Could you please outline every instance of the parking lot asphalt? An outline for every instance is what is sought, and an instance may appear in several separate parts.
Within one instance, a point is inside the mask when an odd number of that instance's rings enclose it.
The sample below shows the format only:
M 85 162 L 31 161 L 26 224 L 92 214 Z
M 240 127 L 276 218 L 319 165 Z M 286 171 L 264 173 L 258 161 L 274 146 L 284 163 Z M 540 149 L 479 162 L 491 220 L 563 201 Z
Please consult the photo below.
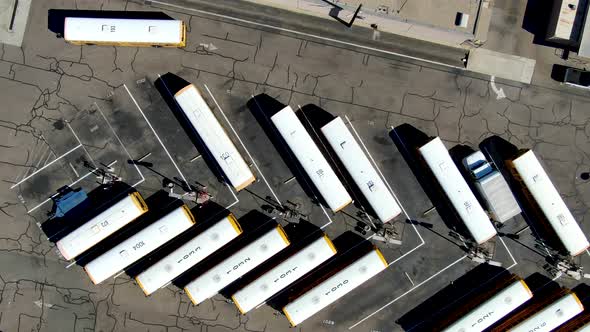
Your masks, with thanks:
M 206 186 L 215 203 L 232 211 L 239 219 L 252 210 L 265 211 L 283 225 L 287 222 L 267 208 L 280 204 L 292 206 L 333 239 L 354 228 L 368 219 L 357 203 L 333 215 L 306 193 L 304 180 L 295 176 L 292 163 L 286 159 L 266 129 L 267 125 L 251 106 L 253 97 L 263 94 L 294 109 L 318 107 L 335 116 L 342 116 L 361 141 L 405 210 L 394 222 L 397 244 L 374 241 L 390 264 L 388 269 L 301 325 L 300 330 L 329 331 L 397 331 L 403 329 L 395 321 L 427 298 L 478 265 L 461 248 L 461 239 L 453 235 L 436 211 L 423 214 L 433 206 L 390 136 L 391 128 L 407 122 L 430 136 L 440 136 L 449 148 L 460 143 L 476 148 L 481 140 L 495 134 L 522 148 L 533 148 L 586 233 L 589 229 L 590 184 L 578 176 L 590 168 L 590 115 L 587 111 L 590 98 L 535 86 L 515 85 L 467 76 L 452 69 L 383 54 L 326 44 L 217 18 L 200 13 L 165 11 L 169 15 L 189 22 L 188 45 L 183 49 L 76 46 L 66 44 L 45 28 L 48 8 L 76 8 L 127 10 L 165 10 L 121 1 L 95 2 L 42 1 L 33 4 L 22 48 L 2 44 L 0 51 L 0 134 L 1 218 L 3 225 L 0 237 L 0 313 L 0 330 L 182 331 L 186 330 L 289 331 L 286 317 L 266 305 L 242 317 L 233 304 L 220 295 L 195 307 L 184 293 L 172 285 L 147 298 L 127 274 L 98 285 L 93 285 L 79 266 L 68 266 L 39 228 L 51 207 L 50 197 L 61 185 L 79 186 L 87 190 L 96 188 L 101 179 L 91 172 L 93 168 L 107 168 L 146 197 L 165 188 L 162 180 L 171 179 Z M 168 71 L 196 84 L 258 179 L 253 185 L 238 193 L 220 181 L 190 140 L 155 87 L 153 82 Z M 497 263 L 524 278 L 536 272 L 554 278 L 544 267 L 547 255 L 520 215 L 507 223 L 502 232 L 520 234 L 519 238 L 497 237 L 488 247 Z M 555 280 L 570 288 L 582 282 L 564 277 Z M 583 255 L 576 261 L 585 267 L 590 266 L 590 255 Z

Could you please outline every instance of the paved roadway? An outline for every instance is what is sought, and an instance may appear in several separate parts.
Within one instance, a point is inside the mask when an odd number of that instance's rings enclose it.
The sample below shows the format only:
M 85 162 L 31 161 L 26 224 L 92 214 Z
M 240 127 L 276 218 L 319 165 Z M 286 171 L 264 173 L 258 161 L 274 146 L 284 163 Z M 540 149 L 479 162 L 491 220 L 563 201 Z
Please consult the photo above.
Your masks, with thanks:
M 147 195 L 161 188 L 161 177 L 155 172 L 127 164 L 128 159 L 139 159 L 148 152 L 152 168 L 170 178 L 178 177 L 209 184 L 219 204 L 229 207 L 239 218 L 252 209 L 260 209 L 269 196 L 298 203 L 311 220 L 333 237 L 354 228 L 358 211 L 354 206 L 335 216 L 324 214 L 320 207 L 311 203 L 297 181 L 288 182 L 291 173 L 245 105 L 251 96 L 263 92 L 293 107 L 313 103 L 336 115 L 348 116 L 411 217 L 432 224 L 434 228 L 413 227 L 400 220 L 396 224 L 401 233 L 402 245 L 380 246 L 393 266 L 348 296 L 302 325 L 301 330 L 328 331 L 400 331 L 394 320 L 475 266 L 458 246 L 437 214 L 420 217 L 431 205 L 388 136 L 389 127 L 409 123 L 428 134 L 441 136 L 449 147 L 458 144 L 476 145 L 484 138 L 495 133 L 522 147 L 534 147 L 584 229 L 588 230 L 590 185 L 577 176 L 590 168 L 590 116 L 587 111 L 590 98 L 532 86 L 514 86 L 463 75 L 455 69 L 333 43 L 328 44 L 294 33 L 284 34 L 268 28 L 166 6 L 170 15 L 189 21 L 189 44 L 184 50 L 143 48 L 83 47 L 67 45 L 46 30 L 46 13 L 49 8 L 155 9 L 121 1 L 110 1 L 98 4 L 93 1 L 47 1 L 34 3 L 22 49 L 5 45 L 0 48 L 0 99 L 4 102 L 0 116 L 0 175 L 4 184 L 0 189 L 0 217 L 3 225 L 0 237 L 0 331 L 40 330 L 45 331 L 171 331 L 194 330 L 223 331 L 288 331 L 286 319 L 265 306 L 246 316 L 239 316 L 235 307 L 220 296 L 196 308 L 189 305 L 188 297 L 172 286 L 147 299 L 126 275 L 94 287 L 79 267 L 67 268 L 37 227 L 49 207 L 44 201 L 59 186 L 73 182 L 90 189 L 97 180 L 82 165 L 81 158 L 111 166 L 128 182 Z M 186 137 L 151 84 L 158 73 L 173 72 L 201 86 L 212 106 L 218 101 L 217 115 L 229 118 L 225 124 L 243 152 L 255 168 L 260 181 L 236 197 L 212 175 Z M 494 242 L 494 259 L 524 277 L 541 270 L 545 261 L 527 230 L 518 241 L 499 239 Z M 517 217 L 509 227 L 515 231 L 526 224 Z M 560 283 L 571 288 L 577 282 L 560 277 Z M 507 97 L 497 99 L 500 88 Z M 587 267 L 588 259 L 584 256 L 580 262 Z

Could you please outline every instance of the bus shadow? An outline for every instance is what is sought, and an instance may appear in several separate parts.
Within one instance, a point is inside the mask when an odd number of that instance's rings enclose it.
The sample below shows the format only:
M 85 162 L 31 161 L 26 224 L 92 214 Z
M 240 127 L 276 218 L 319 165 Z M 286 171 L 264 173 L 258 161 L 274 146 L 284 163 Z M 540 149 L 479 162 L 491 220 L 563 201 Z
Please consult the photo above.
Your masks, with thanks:
M 396 320 L 404 331 L 434 331 L 443 329 L 492 296 L 497 291 L 505 287 L 514 281 L 514 276 L 507 270 L 501 267 L 493 266 L 485 263 L 477 266 L 449 284 L 449 285 L 442 289 Z
M 195 219 L 196 224 L 170 241 L 166 243 L 125 269 L 128 276 L 133 278 L 163 258 L 215 224 L 218 221 L 230 215 L 230 211 L 215 202 L 209 201 L 205 205 L 192 208 L 191 212 Z
M 55 243 L 89 220 L 95 217 L 112 206 L 112 202 L 127 195 L 136 189 L 123 182 L 118 181 L 108 185 L 101 185 L 87 193 L 87 198 L 79 204 L 59 217 L 52 217 L 56 212 L 57 207 L 55 202 L 50 213 L 48 213 L 49 218 L 41 224 L 41 228 L 48 240 Z M 81 188 L 76 189 L 72 188 L 74 192 L 81 190 Z
M 76 258 L 76 265 L 84 266 L 93 260 L 130 237 L 158 220 L 175 209 L 183 205 L 182 201 L 169 197 L 167 192 L 160 190 L 146 198 L 145 202 L 148 207 L 148 211 L 132 222 L 126 225 L 107 238 L 91 248 L 80 256 Z
M 378 219 L 376 214 L 366 199 L 350 174 L 346 169 L 321 131 L 322 127 L 337 117 L 316 105 L 312 104 L 307 104 L 301 108 L 301 112 L 296 112 L 299 118 L 313 138 L 315 143 L 331 165 L 338 177 L 352 197 L 354 204 L 358 209 L 366 212 L 373 218 Z
M 251 243 L 264 234 L 278 226 L 277 222 L 268 216 L 256 210 L 252 210 L 237 220 L 243 230 L 243 234 L 197 264 L 173 280 L 172 284 L 182 289 L 189 283 L 242 248 Z
M 336 255 L 326 261 L 318 267 L 302 277 L 288 287 L 280 291 L 277 295 L 267 302 L 270 307 L 281 312 L 283 307 L 296 298 L 339 271 L 348 265 L 369 252 L 374 248 L 373 244 L 357 234 L 350 231 L 346 231 L 332 241 L 337 250 Z
M 151 11 L 113 11 L 91 10 L 56 9 L 48 9 L 48 29 L 53 32 L 61 36 L 64 34 L 64 23 L 66 17 L 100 18 L 129 19 L 147 19 L 170 20 L 174 19 L 163 12 Z
M 251 271 L 219 292 L 228 299 L 239 290 L 291 256 L 295 254 L 306 246 L 324 235 L 324 234 L 319 227 L 307 221 L 302 220 L 297 224 L 291 223 L 284 227 L 285 232 L 291 244 L 286 248 L 263 263 Z
M 523 218 L 533 231 L 533 236 L 540 241 L 545 243 L 555 250 L 567 253 L 563 245 L 550 225 L 541 210 L 517 175 L 509 165 L 509 161 L 514 159 L 517 155 L 519 151 L 518 147 L 498 136 L 494 135 L 483 140 L 479 145 L 480 149 L 489 161 L 492 161 L 503 176 L 507 182 L 518 203 L 521 208 Z
M 313 183 L 293 153 L 272 122 L 270 118 L 275 114 L 287 106 L 267 94 L 263 93 L 252 98 L 247 102 L 247 106 L 280 156 L 283 161 L 297 181 L 307 196 L 311 199 L 314 204 L 320 204 L 327 206 L 326 202 Z
M 231 185 L 226 176 L 223 172 L 213 155 L 200 136 L 191 124 L 174 98 L 174 94 L 191 83 L 171 73 L 166 73 L 154 81 L 154 85 L 185 132 L 205 162 L 208 167 L 219 182 Z
M 391 138 L 424 191 L 427 196 L 430 200 L 443 221 L 448 228 L 458 233 L 464 237 L 471 239 L 471 236 L 455 210 L 452 206 L 435 177 L 423 160 L 418 151 L 419 148 L 430 141 L 430 137 L 416 128 L 408 124 L 402 124 L 391 130 L 389 134 Z

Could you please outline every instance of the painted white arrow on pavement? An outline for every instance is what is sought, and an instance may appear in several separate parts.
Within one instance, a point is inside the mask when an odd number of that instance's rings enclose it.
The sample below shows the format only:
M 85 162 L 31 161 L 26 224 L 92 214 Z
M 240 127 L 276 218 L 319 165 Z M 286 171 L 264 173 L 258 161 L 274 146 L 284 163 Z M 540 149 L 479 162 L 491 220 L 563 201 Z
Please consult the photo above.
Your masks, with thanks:
M 40 309 L 42 306 L 42 305 L 48 308 L 51 308 L 55 305 L 48 303 L 44 303 L 40 300 L 36 300 L 38 301 L 34 301 L 34 304 L 38 306 Z
M 205 49 L 209 51 L 214 51 L 218 49 L 216 46 L 211 43 L 207 44 L 203 43 L 198 44 L 203 47 Z
M 497 100 L 506 98 L 503 88 L 497 88 L 495 82 L 495 76 L 491 76 L 490 84 L 493 91 L 496 95 L 496 98 Z

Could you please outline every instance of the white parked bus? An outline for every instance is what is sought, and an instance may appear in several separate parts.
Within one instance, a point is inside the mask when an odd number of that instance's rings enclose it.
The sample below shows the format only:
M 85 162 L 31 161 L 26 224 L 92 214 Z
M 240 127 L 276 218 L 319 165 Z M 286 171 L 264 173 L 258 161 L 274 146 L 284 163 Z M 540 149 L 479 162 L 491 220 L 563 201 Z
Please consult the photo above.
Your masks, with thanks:
M 335 255 L 336 249 L 328 237 L 324 235 L 301 249 L 291 256 L 237 291 L 232 297 L 234 303 L 242 314 L 244 314 L 258 306 L 324 262 L 331 257 Z
M 84 268 L 87 273 L 95 285 L 116 274 L 175 237 L 186 230 L 194 224 L 195 220 L 187 206 L 183 205 L 164 216 L 88 263 Z
M 309 177 L 332 211 L 336 212 L 342 209 L 353 201 L 339 179 L 298 118 L 290 106 L 286 107 L 272 116 L 271 120 Z
M 186 44 L 186 27 L 183 21 L 177 20 L 131 19 L 103 18 L 66 17 L 64 23 L 64 40 L 69 43 L 77 45 L 98 45 L 131 46 L 135 47 L 142 46 L 175 47 L 184 47 Z
M 532 298 L 532 293 L 526 284 L 523 280 L 517 280 L 490 298 L 473 309 L 461 318 L 442 331 L 448 332 L 470 332 L 483 331 L 492 325 L 508 315 L 518 307 Z
M 240 191 L 255 181 L 255 178 L 248 166 L 223 128 L 197 89 L 194 85 L 190 84 L 175 94 L 174 98 L 180 107 L 184 115 L 209 150 L 222 171 L 236 191 Z
M 136 281 L 147 296 L 164 286 L 169 282 L 194 266 L 237 237 L 242 234 L 242 230 L 234 216 L 230 215 L 218 221 L 213 225 L 158 261 L 135 277 Z
M 66 260 L 70 260 L 89 249 L 115 232 L 148 211 L 148 208 L 139 192 L 132 192 L 121 199 L 104 211 L 71 232 L 57 242 L 56 245 L 61 254 Z
M 494 237 L 497 233 L 493 225 L 488 216 L 476 198 L 456 166 L 440 138 L 436 137 L 429 142 L 418 149 L 422 157 L 432 172 L 448 198 L 473 238 L 478 244 L 482 244 Z
M 585 251 L 590 245 L 585 235 L 576 221 L 547 174 L 536 157 L 532 150 L 527 150 L 511 162 L 514 168 L 530 194 L 541 210 L 558 237 L 570 255 L 575 256 Z
M 532 331 L 539 332 L 549 332 L 581 313 L 585 309 L 575 293 L 570 293 L 565 295 L 545 308 L 526 319 L 509 330 L 512 332 L 528 332 Z
M 376 248 L 371 251 L 312 288 L 285 306 L 283 311 L 292 326 L 296 326 L 353 290 L 368 280 L 387 268 L 388 264 L 379 250 Z
M 221 290 L 247 273 L 285 248 L 290 244 L 288 239 L 281 226 L 279 225 L 236 252 L 186 285 L 185 291 L 193 303 L 196 305 L 214 296 Z
M 340 117 L 337 117 L 321 128 L 323 134 L 336 154 L 343 164 L 365 197 L 378 218 L 384 223 L 390 221 L 401 213 L 400 207 L 395 199 L 357 142 Z

